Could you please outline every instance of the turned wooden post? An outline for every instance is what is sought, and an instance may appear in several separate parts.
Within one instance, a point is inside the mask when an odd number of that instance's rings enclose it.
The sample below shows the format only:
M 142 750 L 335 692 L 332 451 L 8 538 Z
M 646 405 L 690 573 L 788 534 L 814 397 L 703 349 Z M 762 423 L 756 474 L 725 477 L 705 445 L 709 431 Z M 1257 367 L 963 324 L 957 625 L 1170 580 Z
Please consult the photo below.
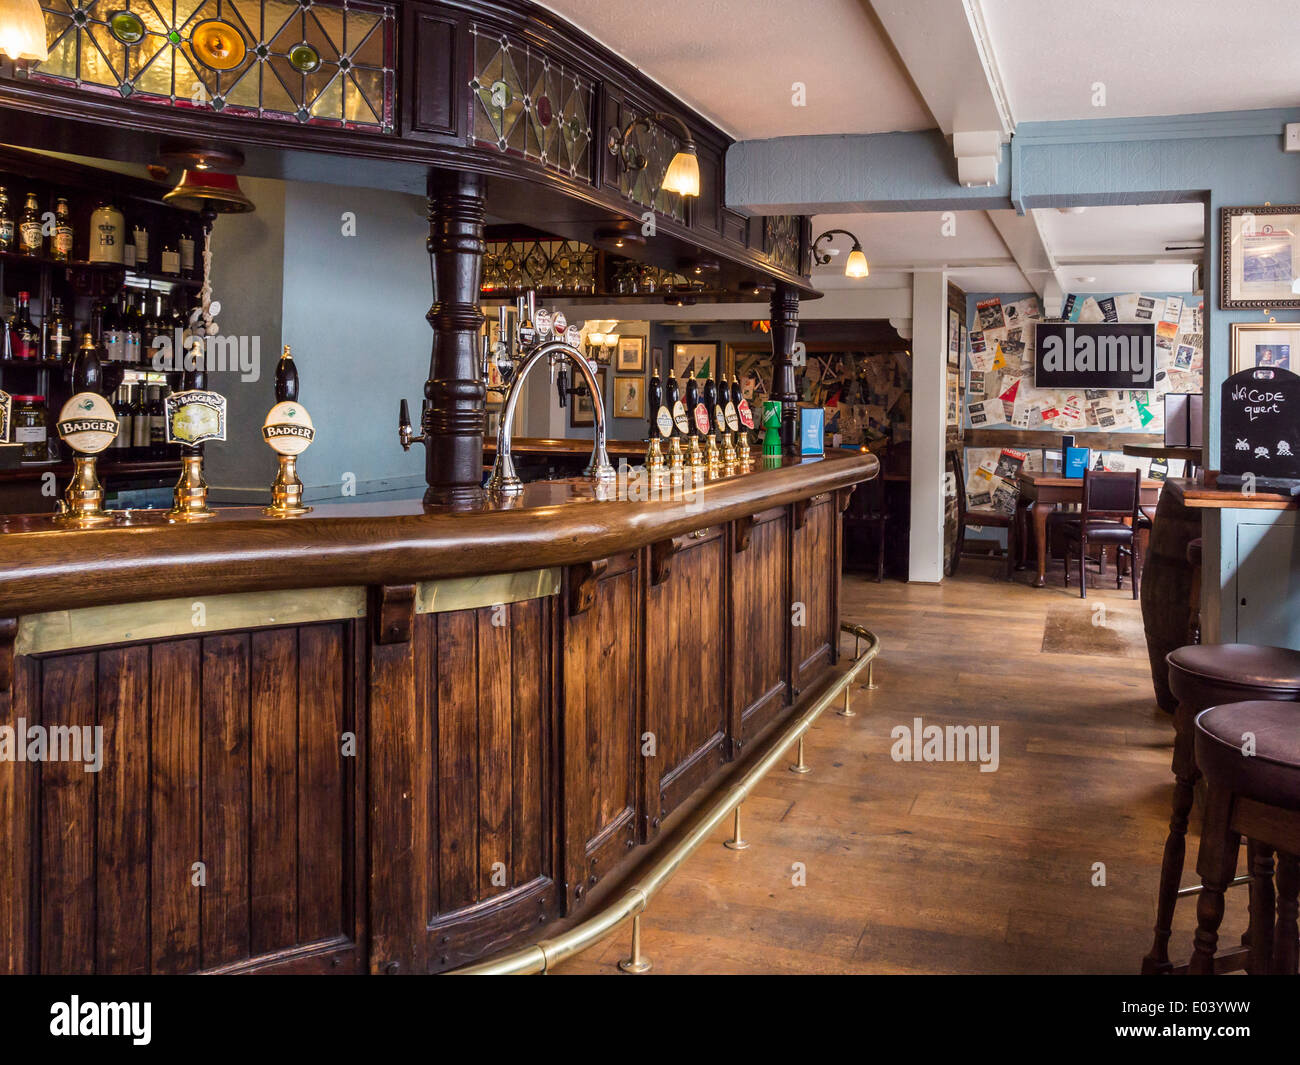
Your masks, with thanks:
M 435 283 L 434 302 L 427 316 L 434 330 L 430 373 L 425 385 L 426 406 L 421 420 L 426 439 L 426 504 L 472 504 L 482 499 L 483 439 L 485 424 L 485 388 L 479 372 L 479 334 L 484 319 L 479 305 L 482 265 L 485 248 L 485 178 L 473 173 L 434 170 L 428 178 L 429 231 L 428 246 L 433 262 Z
M 799 454 L 797 397 L 792 356 L 798 324 L 799 296 L 797 290 L 779 283 L 772 294 L 770 301 L 770 318 L 773 358 L 773 377 L 771 399 L 781 402 L 782 410 L 781 434 L 783 452 L 789 457 Z

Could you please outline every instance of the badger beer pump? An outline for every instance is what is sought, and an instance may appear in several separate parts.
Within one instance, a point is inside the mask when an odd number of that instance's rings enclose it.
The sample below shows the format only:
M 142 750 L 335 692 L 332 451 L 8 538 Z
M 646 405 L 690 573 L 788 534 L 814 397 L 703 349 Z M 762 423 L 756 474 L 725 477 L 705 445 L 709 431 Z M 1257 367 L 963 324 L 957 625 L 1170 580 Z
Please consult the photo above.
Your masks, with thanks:
M 697 476 L 705 469 L 705 458 L 700 439 L 708 430 L 708 419 L 705 407 L 700 398 L 698 385 L 694 376 L 687 378 L 685 401 L 690 420 L 688 441 L 689 449 L 687 464 Z
M 168 443 L 182 445 L 182 473 L 173 493 L 173 506 L 167 515 L 171 522 L 197 521 L 212 517 L 216 513 L 207 506 L 208 486 L 203 477 L 203 443 L 212 440 L 226 440 L 226 399 L 219 394 L 206 389 L 206 358 L 204 340 L 196 336 L 191 350 L 185 359 L 181 391 L 169 395 L 166 400 L 166 431 Z
M 661 482 L 665 472 L 665 460 L 660 440 L 670 437 L 673 426 L 671 413 L 665 404 L 663 388 L 659 372 L 659 367 L 657 363 L 652 369 L 652 375 L 649 386 L 649 411 L 650 415 L 649 436 L 646 465 L 652 484 Z
M 669 487 L 680 487 L 684 485 L 684 457 L 682 447 L 682 436 L 687 434 L 689 425 L 685 407 L 681 399 L 678 381 L 674 376 L 667 376 L 665 402 L 671 413 L 672 426 L 669 441 Z
M 736 403 L 724 374 L 719 380 L 719 421 L 724 431 L 722 435 L 722 456 L 724 473 L 729 476 L 737 472 L 738 456 L 734 440 L 736 432 L 740 426 Z
M 742 471 L 748 471 L 752 466 L 752 453 L 749 432 L 753 427 L 753 414 L 748 402 L 744 397 L 737 375 L 733 374 L 731 393 L 739 428 L 737 437 L 739 465 Z
M 290 517 L 309 513 L 312 508 L 303 504 L 303 485 L 296 472 L 297 456 L 311 444 L 314 438 L 313 422 L 306 409 L 298 402 L 299 380 L 289 345 L 285 345 L 275 373 L 275 395 L 277 402 L 267 415 L 262 431 L 265 442 L 277 453 L 279 465 L 278 474 L 272 486 L 272 505 L 264 509 L 265 514 L 275 517 Z
M 72 378 L 74 393 L 62 408 L 57 423 L 57 431 L 66 444 L 76 453 L 73 476 L 59 505 L 58 521 L 81 528 L 91 527 L 115 521 L 115 517 L 103 510 L 104 493 L 97 474 L 98 453 L 109 447 L 118 433 L 118 424 L 112 407 L 102 395 L 101 367 L 91 336 L 87 333 L 74 363 Z
M 719 416 L 721 409 L 718 403 L 718 391 L 714 379 L 711 377 L 706 380 L 702 397 L 708 425 L 706 454 L 708 471 L 711 478 L 719 475 L 721 468 L 721 453 L 718 436 L 721 427 Z

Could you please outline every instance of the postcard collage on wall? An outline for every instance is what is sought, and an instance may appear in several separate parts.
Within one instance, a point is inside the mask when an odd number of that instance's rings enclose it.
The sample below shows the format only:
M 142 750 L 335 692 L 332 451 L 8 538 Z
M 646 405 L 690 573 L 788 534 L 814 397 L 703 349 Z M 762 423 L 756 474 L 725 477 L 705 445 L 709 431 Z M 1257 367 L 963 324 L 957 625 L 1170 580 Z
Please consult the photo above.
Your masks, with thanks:
M 1023 455 L 1015 469 L 1044 470 L 1045 451 L 1060 448 L 1059 434 L 1094 432 L 1160 434 L 1164 428 L 1164 393 L 1200 393 L 1204 353 L 1203 308 L 1200 295 L 1155 295 L 1131 293 L 1105 296 L 1067 295 L 1058 322 L 1154 324 L 1157 363 L 1154 390 L 1063 390 L 1034 388 L 1033 349 L 1035 324 L 1045 319 L 1037 296 L 977 298 L 964 354 L 966 430 L 996 429 L 1044 432 L 1042 447 L 1015 445 L 1012 455 Z M 1007 460 L 1001 447 L 967 447 L 966 451 L 967 493 L 973 507 L 997 498 L 998 488 L 1014 488 L 999 475 Z M 1148 460 L 1128 458 L 1119 449 L 1095 451 L 1095 462 L 1108 469 L 1147 469 Z

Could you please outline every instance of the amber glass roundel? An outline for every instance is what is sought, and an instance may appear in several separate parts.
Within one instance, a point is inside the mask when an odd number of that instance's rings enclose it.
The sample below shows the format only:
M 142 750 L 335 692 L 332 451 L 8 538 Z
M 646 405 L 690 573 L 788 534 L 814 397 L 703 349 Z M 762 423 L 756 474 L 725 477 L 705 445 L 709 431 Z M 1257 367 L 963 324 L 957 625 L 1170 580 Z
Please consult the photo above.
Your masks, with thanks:
M 209 68 L 219 71 L 226 71 L 235 68 L 244 60 L 247 51 L 245 40 L 238 30 L 230 24 L 219 20 L 208 20 L 195 27 L 191 35 L 191 43 L 195 56 Z
M 309 44 L 304 42 L 293 47 L 288 54 L 288 60 L 293 67 L 302 73 L 309 74 L 315 71 L 320 65 L 321 59 L 316 49 Z
M 125 44 L 133 44 L 139 42 L 144 36 L 145 28 L 139 16 L 130 11 L 119 11 L 111 14 L 108 23 L 111 34 L 118 40 Z

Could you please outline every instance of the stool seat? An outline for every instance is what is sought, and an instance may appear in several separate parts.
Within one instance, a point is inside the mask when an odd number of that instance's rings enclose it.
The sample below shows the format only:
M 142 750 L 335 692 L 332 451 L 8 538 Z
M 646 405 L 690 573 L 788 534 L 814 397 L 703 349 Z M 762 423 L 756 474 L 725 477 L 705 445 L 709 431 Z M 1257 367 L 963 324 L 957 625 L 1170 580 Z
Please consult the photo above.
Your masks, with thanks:
M 1235 793 L 1270 805 L 1300 810 L 1300 706 L 1291 703 L 1268 700 L 1256 700 L 1221 705 L 1202 711 L 1196 718 L 1195 752 L 1198 766 L 1206 777 Z M 1254 737 L 1253 754 L 1242 753 L 1246 733 Z
M 1286 648 L 1240 644 L 1185 645 L 1169 653 L 1167 660 L 1170 667 L 1170 686 L 1177 697 L 1201 710 L 1221 702 L 1234 702 L 1251 695 L 1267 698 L 1300 699 L 1300 652 Z M 1233 698 L 1230 693 L 1232 689 L 1246 689 Z
M 1104 520 L 1092 520 L 1087 523 L 1086 534 L 1090 542 L 1108 544 L 1127 544 L 1131 542 L 1133 528 L 1123 522 Z M 1085 531 L 1078 516 L 1072 516 L 1073 520 L 1065 520 L 1060 523 L 1066 537 L 1076 542 Z

